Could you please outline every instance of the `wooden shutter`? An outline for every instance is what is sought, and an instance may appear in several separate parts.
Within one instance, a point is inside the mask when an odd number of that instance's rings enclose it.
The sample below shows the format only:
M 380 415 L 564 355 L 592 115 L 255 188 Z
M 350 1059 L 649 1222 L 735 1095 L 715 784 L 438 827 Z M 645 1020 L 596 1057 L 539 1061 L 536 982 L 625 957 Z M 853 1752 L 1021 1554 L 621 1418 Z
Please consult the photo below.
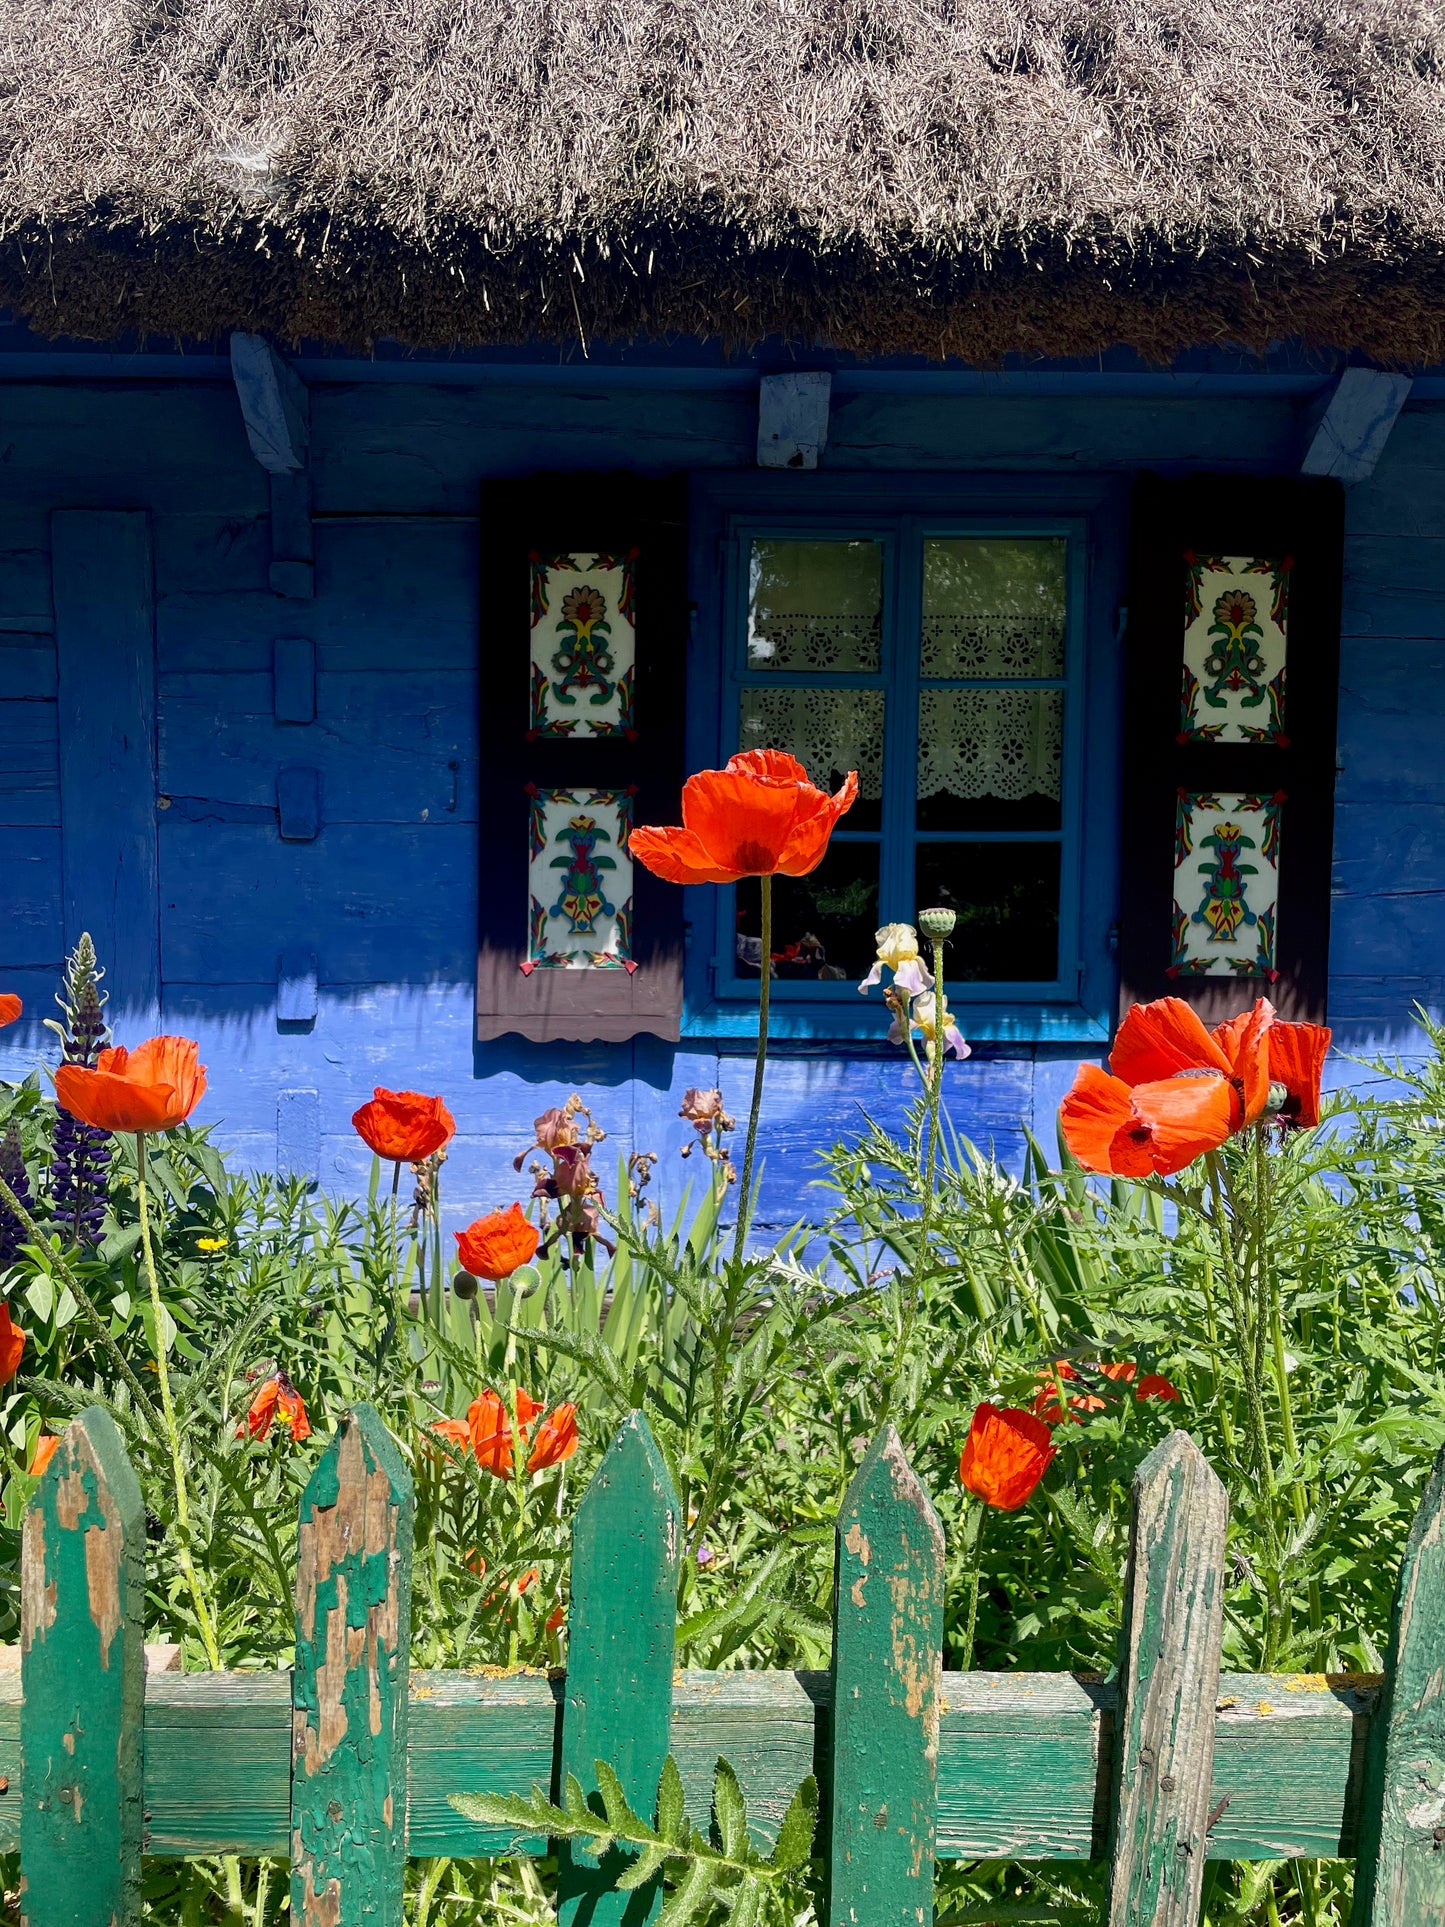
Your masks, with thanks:
M 483 1041 L 512 1031 L 533 1040 L 620 1041 L 645 1032 L 675 1041 L 680 1031 L 682 992 L 682 891 L 632 867 L 631 968 L 529 968 L 529 822 L 536 791 L 629 791 L 633 823 L 678 823 L 682 777 L 684 668 L 688 634 L 685 477 L 657 480 L 594 472 L 489 482 L 482 488 L 480 572 L 480 902 L 476 1034 Z M 595 737 L 581 723 L 571 735 L 557 736 L 535 729 L 531 681 L 534 558 L 573 556 L 630 556 L 635 570 L 635 689 L 630 729 Z
M 1173 482 L 1145 475 L 1135 493 L 1128 613 L 1122 823 L 1120 959 L 1121 1007 L 1172 993 L 1188 1000 L 1212 1023 L 1266 994 L 1285 1017 L 1321 1021 L 1326 1015 L 1344 495 L 1336 482 L 1206 476 Z M 1221 649 L 1240 648 L 1241 617 L 1250 616 L 1261 661 L 1277 643 L 1281 613 L 1287 654 L 1282 692 L 1274 682 L 1272 661 L 1243 686 L 1255 707 L 1241 711 L 1240 692 L 1219 687 L 1232 658 L 1215 654 L 1195 682 L 1217 692 L 1213 710 L 1199 686 L 1191 695 L 1184 678 L 1186 629 L 1195 623 L 1193 647 L 1216 614 Z M 1212 932 L 1229 928 L 1230 911 L 1210 896 L 1242 889 L 1261 905 L 1273 889 L 1272 969 L 1263 968 L 1261 925 L 1243 925 L 1219 948 L 1254 968 L 1201 976 L 1181 947 L 1210 948 L 1210 969 L 1219 967 Z M 1212 875 L 1202 889 L 1188 889 L 1189 864 L 1233 867 L 1239 882 Z M 1214 813 L 1190 802 L 1217 797 L 1246 840 L 1234 843 Z M 1202 854 L 1194 845 L 1200 825 L 1227 833 Z M 1246 717 L 1258 740 L 1239 740 Z

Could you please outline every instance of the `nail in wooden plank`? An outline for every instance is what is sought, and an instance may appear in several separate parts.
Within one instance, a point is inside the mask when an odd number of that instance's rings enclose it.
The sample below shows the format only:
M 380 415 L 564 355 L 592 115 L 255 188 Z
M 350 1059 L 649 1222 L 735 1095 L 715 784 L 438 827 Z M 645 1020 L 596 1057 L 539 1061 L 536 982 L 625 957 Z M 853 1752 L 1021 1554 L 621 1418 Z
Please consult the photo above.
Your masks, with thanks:
M 1361 1805 L 1360 1834 L 1351 1927 L 1445 1927 L 1445 1525 L 1445 1453 L 1439 1453 L 1406 1546 L 1397 1583 L 1385 1680 L 1370 1730 Z
M 316 719 L 316 661 L 314 641 L 308 637 L 276 638 L 273 647 L 273 688 L 274 714 L 277 722 L 292 724 L 309 724 Z
M 295 1927 L 402 1927 L 406 1842 L 406 1755 L 413 1516 L 413 1483 L 399 1452 L 375 1410 L 363 1403 L 350 1416 L 311 1476 L 301 1501 L 296 1591 L 296 1645 L 293 1696 L 291 1839 L 291 1916 Z
M 681 1522 L 676 1493 L 644 1415 L 634 1412 L 622 1425 L 579 1505 L 573 1529 L 567 1672 L 561 1755 L 562 1772 L 574 1774 L 590 1797 L 596 1790 L 595 1762 L 612 1765 L 634 1809 L 649 1819 L 655 1814 L 658 1783 L 668 1750 L 672 1706 L 677 1578 Z M 642 1927 L 661 1907 L 659 1880 L 631 1894 L 613 1892 L 613 1881 L 628 1862 L 625 1855 L 613 1854 L 600 1862 L 563 1842 L 558 1877 L 558 1916 L 562 1927 Z
M 307 390 L 304 382 L 264 337 L 237 331 L 230 336 L 231 368 L 246 432 L 255 460 L 271 474 L 298 471 L 306 466 L 309 439 Z
M 1345 369 L 1332 390 L 1301 463 L 1301 473 L 1307 476 L 1331 477 L 1350 487 L 1371 478 L 1413 384 L 1411 377 L 1362 368 Z
M 1108 1927 L 1198 1927 L 1214 1760 L 1215 1712 L 1219 1689 L 1227 1499 L 1223 1486 L 1188 1435 L 1176 1430 L 1141 1462 L 1134 1479 L 1130 1554 L 1115 1731 L 1115 1767 Z
M 837 1522 L 832 1673 L 832 1783 L 828 1921 L 835 1927 L 915 1927 L 933 1918 L 945 1550 L 943 1530 L 891 1424 L 873 1441 L 848 1490 Z
M 757 461 L 760 467 L 800 470 L 815 470 L 827 442 L 831 391 L 831 374 L 824 371 L 763 376 L 760 383 Z
M 316 956 L 313 951 L 296 947 L 284 952 L 278 963 L 276 1016 L 278 1024 L 313 1024 L 319 1011 L 319 976 Z
M 321 826 L 321 795 L 319 770 L 304 766 L 285 766 L 278 770 L 276 788 L 279 831 L 281 839 L 291 841 L 315 841 Z
M 151 531 L 145 513 L 65 510 L 51 516 L 51 556 L 57 667 L 57 708 L 65 946 L 68 950 L 89 930 L 112 991 L 111 1021 L 123 1020 L 121 1035 L 158 1028 L 160 986 L 156 739 L 156 676 Z
M 21 1915 L 23 1927 L 131 1927 L 141 1919 L 140 1881 L 143 1831 L 144 1607 L 144 1506 L 116 1424 L 102 1409 L 89 1409 L 67 1427 L 25 1513 L 21 1585 L 22 1708 Z

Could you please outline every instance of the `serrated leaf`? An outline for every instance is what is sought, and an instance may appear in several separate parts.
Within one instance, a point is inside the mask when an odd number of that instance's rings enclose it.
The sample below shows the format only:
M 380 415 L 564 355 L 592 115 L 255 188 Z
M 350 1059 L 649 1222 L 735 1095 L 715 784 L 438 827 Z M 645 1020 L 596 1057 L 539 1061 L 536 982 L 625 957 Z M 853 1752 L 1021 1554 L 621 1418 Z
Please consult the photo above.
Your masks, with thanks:
M 595 1825 L 595 1817 L 589 1808 L 581 1785 L 575 1775 L 569 1772 L 565 1780 L 563 1804 L 568 1817 L 572 1822 L 584 1824 L 590 1822 Z
M 740 1861 L 746 1857 L 748 1843 L 747 1818 L 745 1801 L 734 1770 L 725 1759 L 719 1758 L 715 1770 L 713 1796 L 713 1813 L 722 1852 L 731 1860 Z
M 779 1829 L 770 1865 L 778 1870 L 787 1871 L 803 1866 L 811 1856 L 815 1836 L 818 1808 L 818 1789 L 814 1777 L 810 1774 L 800 1785 L 794 1794 Z
M 709 1863 L 699 1860 L 692 1863 L 681 1881 L 668 1897 L 657 1920 L 656 1927 L 687 1927 L 697 1919 L 710 1902 L 713 1883 L 713 1870 Z
M 686 1823 L 684 1786 L 675 1758 L 669 1753 L 664 1761 L 658 1789 L 657 1830 L 663 1841 L 676 1845 L 683 1840 Z
M 615 1880 L 615 1887 L 621 1891 L 631 1891 L 643 1885 L 661 1869 L 669 1856 L 667 1846 L 661 1842 L 642 1848 L 638 1856 Z
M 612 1832 L 635 1836 L 651 1836 L 652 1830 L 635 1812 L 630 1805 L 615 1770 L 604 1761 L 599 1760 L 594 1763 L 598 1787 Z
M 733 1899 L 729 1917 L 732 1927 L 756 1927 L 761 1917 L 764 1889 L 760 1882 L 752 1878 L 745 1878 Z

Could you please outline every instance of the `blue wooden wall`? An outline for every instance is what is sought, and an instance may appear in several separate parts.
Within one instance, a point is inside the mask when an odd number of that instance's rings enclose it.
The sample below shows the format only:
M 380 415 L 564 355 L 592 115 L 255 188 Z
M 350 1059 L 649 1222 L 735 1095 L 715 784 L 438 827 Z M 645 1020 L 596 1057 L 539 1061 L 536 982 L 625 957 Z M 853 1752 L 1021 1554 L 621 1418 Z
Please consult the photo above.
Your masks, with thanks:
M 674 1114 L 686 1085 L 718 1083 L 744 1109 L 748 1063 L 699 1047 L 473 1045 L 472 990 L 478 861 L 479 667 L 479 482 L 540 467 L 749 468 L 756 444 L 756 378 L 743 371 L 463 370 L 406 379 L 325 363 L 310 364 L 315 600 L 284 600 L 272 592 L 269 480 L 252 457 L 223 363 L 95 363 L 55 356 L 0 364 L 0 977 L 27 998 L 27 1022 L 0 1036 L 0 1075 L 21 1076 L 46 1044 L 40 1029 L 68 936 L 87 923 L 110 953 L 117 1033 L 130 1042 L 160 1022 L 199 1038 L 212 1087 L 201 1113 L 248 1162 L 305 1169 L 340 1190 L 364 1185 L 367 1161 L 348 1116 L 376 1082 L 443 1092 L 460 1122 L 445 1185 L 449 1220 L 512 1199 L 519 1187 L 509 1165 L 535 1113 L 580 1089 L 620 1150 L 656 1149 L 675 1195 L 687 1129 Z M 1330 1015 L 1347 1050 L 1414 1049 L 1409 1003 L 1445 1004 L 1445 407 L 1429 398 L 1406 407 L 1373 480 L 1350 493 Z M 1318 378 L 1216 384 L 1167 377 L 1060 384 L 866 375 L 837 377 L 826 465 L 875 471 L 1293 469 Z M 866 1109 L 897 1120 L 912 1091 L 896 1056 L 862 1052 L 787 1057 L 771 1069 L 764 1217 L 778 1223 L 809 1210 L 814 1147 Z M 1052 1112 L 1078 1054 L 1057 1050 L 985 1054 L 948 1072 L 949 1103 L 960 1129 L 1014 1157 L 1026 1124 L 1052 1141 Z M 318 771 L 322 829 L 313 840 L 284 840 L 277 823 L 279 770 Z M 285 714 L 315 649 L 315 721 L 278 721 L 277 643 Z M 156 809 L 136 811 L 153 759 Z

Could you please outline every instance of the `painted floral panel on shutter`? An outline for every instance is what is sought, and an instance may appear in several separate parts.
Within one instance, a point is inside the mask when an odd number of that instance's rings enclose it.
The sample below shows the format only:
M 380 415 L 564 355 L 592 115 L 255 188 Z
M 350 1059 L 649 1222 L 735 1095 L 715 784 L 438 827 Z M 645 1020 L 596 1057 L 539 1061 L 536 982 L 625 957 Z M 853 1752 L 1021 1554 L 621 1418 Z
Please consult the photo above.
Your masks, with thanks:
M 531 617 L 529 738 L 635 737 L 636 591 L 637 548 L 622 552 L 530 553 Z
M 627 845 L 632 825 L 631 790 L 530 787 L 528 948 L 521 968 L 526 975 L 537 969 L 635 969 L 632 950 L 633 868 Z
M 1208 555 L 1185 552 L 1185 617 L 1179 743 L 1261 743 L 1286 747 L 1285 700 L 1291 558 Z
M 1179 791 L 1177 800 L 1174 869 L 1172 956 L 1169 977 L 1262 977 L 1272 981 L 1277 977 L 1280 829 L 1285 793 L 1220 793 Z

